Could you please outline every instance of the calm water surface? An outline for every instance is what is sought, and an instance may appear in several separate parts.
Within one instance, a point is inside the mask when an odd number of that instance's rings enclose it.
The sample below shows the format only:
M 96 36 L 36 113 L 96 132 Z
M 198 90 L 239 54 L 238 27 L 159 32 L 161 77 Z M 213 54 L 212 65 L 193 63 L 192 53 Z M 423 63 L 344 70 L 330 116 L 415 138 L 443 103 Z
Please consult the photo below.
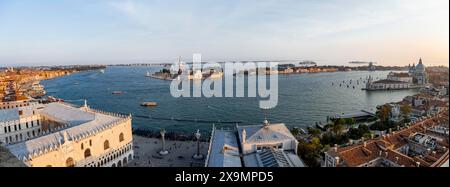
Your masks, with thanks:
M 155 72 L 160 68 L 148 67 L 108 67 L 104 74 L 97 71 L 83 72 L 60 78 L 43 81 L 42 83 L 46 88 L 48 94 L 79 105 L 83 104 L 83 99 L 87 99 L 89 105 L 93 108 L 109 111 L 144 116 L 149 116 L 161 118 L 194 119 L 212 121 L 240 121 L 246 125 L 260 124 L 264 118 L 264 113 L 259 107 L 259 98 L 173 98 L 170 93 L 170 81 L 157 80 L 145 77 L 146 71 Z M 402 100 L 405 96 L 414 94 L 417 90 L 386 91 L 368 92 L 361 90 L 363 86 L 362 79 L 369 75 L 383 79 L 389 72 L 359 72 L 320 73 L 313 74 L 279 75 L 279 97 L 277 107 L 268 111 L 269 121 L 273 123 L 282 122 L 289 126 L 305 127 L 314 125 L 318 121 L 326 122 L 326 117 L 339 113 L 357 111 L 362 109 L 373 111 L 377 105 Z M 205 132 L 211 130 L 212 123 L 205 123 L 143 118 L 142 117 L 133 117 L 133 127 L 146 128 L 156 130 L 162 127 L 174 132 L 192 132 L 199 128 Z M 157 102 L 159 106 L 152 108 L 141 107 L 140 102 L 151 101 Z M 216 123 L 216 127 L 233 127 L 235 124 L 224 124 Z M 124 91 L 123 95 L 113 95 L 112 91 Z M 353 80 L 351 85 L 347 88 L 350 80 Z M 358 86 L 356 80 L 360 80 Z M 342 87 L 338 86 L 342 82 Z

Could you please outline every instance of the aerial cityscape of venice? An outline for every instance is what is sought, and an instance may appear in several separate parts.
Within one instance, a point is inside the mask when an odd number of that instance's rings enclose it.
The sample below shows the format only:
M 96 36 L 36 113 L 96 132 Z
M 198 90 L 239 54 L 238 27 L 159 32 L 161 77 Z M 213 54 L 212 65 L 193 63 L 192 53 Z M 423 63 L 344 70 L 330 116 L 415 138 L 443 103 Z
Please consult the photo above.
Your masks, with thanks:
M 278 1 L 268 0 L 233 0 L 220 2 L 171 0 L 167 1 L 121 0 L 94 1 L 30 1 L 0 0 L 0 167 L 208 167 L 212 168 L 233 167 L 257 168 L 262 167 L 449 167 L 449 0 L 407 0 L 349 1 L 329 0 L 319 1 L 297 0 Z

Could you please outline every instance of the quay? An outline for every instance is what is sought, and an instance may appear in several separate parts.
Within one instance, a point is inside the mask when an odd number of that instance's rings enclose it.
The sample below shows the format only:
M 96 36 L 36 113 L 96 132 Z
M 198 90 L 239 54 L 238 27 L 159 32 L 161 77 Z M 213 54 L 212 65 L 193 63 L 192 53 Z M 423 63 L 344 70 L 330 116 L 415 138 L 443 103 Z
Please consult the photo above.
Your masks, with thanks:
M 333 117 L 330 119 L 341 119 L 352 118 L 356 120 L 357 121 L 366 120 L 373 117 L 376 117 L 376 114 L 373 113 L 366 110 L 359 110 L 361 111 L 357 111 L 348 113 L 337 114 Z
M 158 120 L 176 121 L 183 122 L 188 122 L 205 123 L 211 124 L 213 123 L 230 124 L 239 124 L 243 122 L 241 121 L 229 121 L 213 120 L 195 119 L 189 119 L 175 118 L 171 117 L 173 118 L 156 117 L 150 116 L 134 115 L 134 117 L 141 118 L 151 119 Z

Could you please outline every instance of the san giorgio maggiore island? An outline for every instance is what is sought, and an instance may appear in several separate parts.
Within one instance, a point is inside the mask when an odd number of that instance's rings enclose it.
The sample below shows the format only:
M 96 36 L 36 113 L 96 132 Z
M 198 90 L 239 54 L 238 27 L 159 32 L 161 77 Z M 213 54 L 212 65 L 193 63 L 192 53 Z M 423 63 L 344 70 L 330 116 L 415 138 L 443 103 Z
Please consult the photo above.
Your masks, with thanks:
M 155 68 L 151 74 L 146 65 L 136 69 L 125 69 L 118 66 L 89 66 L 4 68 L 0 73 L 0 96 L 2 100 L 0 107 L 0 166 L 57 167 L 153 167 L 369 167 L 435 167 L 448 166 L 449 155 L 448 88 L 448 67 L 425 67 L 421 58 L 417 65 L 406 67 L 374 67 L 372 63 L 362 67 L 303 66 L 312 62 L 302 62 L 297 65 L 282 65 L 275 69 L 266 70 L 266 74 L 282 74 L 280 81 L 280 106 L 262 115 L 263 111 L 250 109 L 256 101 L 231 98 L 225 98 L 208 101 L 196 98 L 183 100 L 170 98 L 164 93 L 168 86 L 165 80 L 175 79 L 179 72 Z M 316 101 L 311 105 L 306 105 L 314 111 L 302 110 L 308 100 L 295 102 L 293 87 L 293 83 L 304 84 L 305 93 L 313 93 L 307 99 Z M 219 68 L 206 71 L 190 70 L 190 79 L 220 78 L 224 75 Z M 331 103 L 341 100 L 342 94 L 357 99 L 349 104 L 339 103 L 337 108 L 326 109 L 320 102 Z M 326 94 L 328 89 L 333 94 L 321 95 L 308 88 L 309 84 L 315 84 Z M 365 101 L 359 94 L 368 94 L 385 99 L 374 103 L 371 99 Z M 131 81 L 129 85 L 115 85 L 121 78 Z M 216 119 L 203 119 L 198 113 L 208 114 Z M 254 71 L 240 72 L 246 76 L 256 76 Z M 375 69 L 393 71 L 378 75 Z M 194 107 L 200 110 L 185 110 L 176 108 Z M 146 86 L 151 87 L 148 94 L 141 89 Z M 352 79 L 337 79 L 341 74 Z M 240 103 L 239 108 L 233 108 L 233 103 Z M 300 121 L 309 121 L 305 124 L 297 125 Z M 121 74 L 108 75 L 109 71 Z M 179 116 L 162 116 L 169 113 Z M 391 99 L 398 93 L 404 94 Z M 366 102 L 370 105 L 357 105 Z M 300 117 L 311 116 L 306 120 Z M 109 79 L 113 84 L 105 83 Z M 242 113 L 243 117 L 233 113 Z M 375 104 L 376 110 L 370 109 Z M 319 121 L 325 117 L 327 121 Z

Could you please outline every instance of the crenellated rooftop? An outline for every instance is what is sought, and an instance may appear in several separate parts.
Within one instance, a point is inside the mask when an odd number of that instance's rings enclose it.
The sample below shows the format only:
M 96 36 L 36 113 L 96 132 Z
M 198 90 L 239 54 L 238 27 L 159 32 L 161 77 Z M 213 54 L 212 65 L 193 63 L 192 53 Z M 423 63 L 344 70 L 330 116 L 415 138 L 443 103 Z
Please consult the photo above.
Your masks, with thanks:
M 46 107 L 39 111 L 40 114 L 46 117 L 59 122 L 64 125 L 53 130 L 56 132 L 44 132 L 44 135 L 40 137 L 20 143 L 9 145 L 7 147 L 15 156 L 24 161 L 28 160 L 43 154 L 57 149 L 68 141 L 80 141 L 108 129 L 113 126 L 121 124 L 126 121 L 131 120 L 131 116 L 128 116 L 95 110 L 90 109 L 87 107 L 77 108 L 68 104 L 58 103 L 53 103 L 46 105 Z

